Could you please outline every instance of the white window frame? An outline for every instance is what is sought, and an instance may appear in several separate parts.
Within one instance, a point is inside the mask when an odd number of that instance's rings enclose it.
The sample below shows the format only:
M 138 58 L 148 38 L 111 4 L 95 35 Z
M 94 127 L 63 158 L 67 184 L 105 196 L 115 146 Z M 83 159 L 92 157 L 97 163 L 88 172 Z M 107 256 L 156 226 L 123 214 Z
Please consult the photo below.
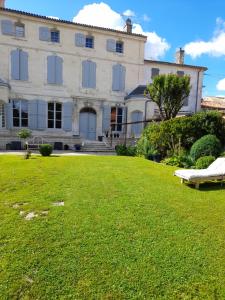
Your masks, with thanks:
M 64 127 L 62 127 L 63 123 L 62 125 L 63 119 L 62 121 L 63 106 L 61 102 L 54 101 L 52 102 L 48 102 L 47 113 L 47 128 L 50 129 L 60 130 Z M 60 112 L 61 114 L 61 119 L 56 119 L 56 114 Z M 56 110 L 56 106 L 57 104 L 61 105 L 61 110 L 59 111 Z M 61 127 L 59 128 L 58 129 L 56 125 L 57 121 L 60 121 L 61 123 Z M 50 111 L 53 112 L 53 119 L 50 119 L 49 117 L 49 113 Z M 49 109 L 49 104 L 54 104 L 54 109 L 52 110 Z M 53 121 L 53 127 L 49 127 L 49 121 Z
M 50 41 L 53 43 L 60 43 L 60 31 L 56 29 L 50 29 Z M 58 34 L 58 39 L 53 38 L 52 35 L 53 34 Z
M 12 115 L 13 121 L 12 119 L 13 125 L 13 127 L 16 128 L 28 128 L 29 124 L 29 119 L 28 106 L 28 102 L 27 100 L 17 99 L 13 99 L 12 102 Z M 13 106 L 15 100 L 16 101 L 19 103 L 19 117 L 14 117 L 14 110 Z M 27 118 L 22 118 L 22 103 L 25 103 L 27 106 Z M 15 126 L 14 123 L 14 119 L 19 119 L 19 126 Z M 22 125 L 22 120 L 27 120 L 27 125 L 25 126 Z

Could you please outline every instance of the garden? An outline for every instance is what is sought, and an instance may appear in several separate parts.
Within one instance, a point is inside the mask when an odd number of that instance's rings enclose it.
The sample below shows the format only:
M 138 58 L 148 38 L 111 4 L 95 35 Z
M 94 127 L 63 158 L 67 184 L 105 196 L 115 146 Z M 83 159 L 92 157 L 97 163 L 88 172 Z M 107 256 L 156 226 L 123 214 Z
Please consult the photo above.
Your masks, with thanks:
M 0 198 L 0 299 L 225 299 L 225 260 L 224 256 L 225 242 L 225 222 L 224 215 L 225 207 L 224 188 L 216 184 L 203 184 L 200 191 L 183 185 L 172 175 L 177 167 L 163 165 L 137 157 L 97 157 L 93 156 L 61 157 L 54 156 L 46 157 L 32 155 L 29 160 L 24 160 L 21 156 L 0 156 L 1 171 L 0 176 L 1 193 Z

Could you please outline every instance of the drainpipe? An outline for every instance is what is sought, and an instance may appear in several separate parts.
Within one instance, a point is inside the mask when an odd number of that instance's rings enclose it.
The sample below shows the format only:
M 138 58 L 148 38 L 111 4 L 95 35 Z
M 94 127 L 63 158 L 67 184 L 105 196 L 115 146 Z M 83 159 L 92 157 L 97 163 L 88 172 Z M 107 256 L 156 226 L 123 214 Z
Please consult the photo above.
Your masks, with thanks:
M 153 101 L 149 99 L 150 100 L 146 100 L 145 103 L 145 108 L 144 121 L 144 128 L 145 128 L 147 124 L 146 120 L 147 122 L 147 105 L 150 101 L 151 102 Z
M 199 85 L 200 73 L 200 71 L 198 71 L 197 79 L 197 83 L 196 96 L 195 110 L 195 114 L 197 112 L 198 100 Z

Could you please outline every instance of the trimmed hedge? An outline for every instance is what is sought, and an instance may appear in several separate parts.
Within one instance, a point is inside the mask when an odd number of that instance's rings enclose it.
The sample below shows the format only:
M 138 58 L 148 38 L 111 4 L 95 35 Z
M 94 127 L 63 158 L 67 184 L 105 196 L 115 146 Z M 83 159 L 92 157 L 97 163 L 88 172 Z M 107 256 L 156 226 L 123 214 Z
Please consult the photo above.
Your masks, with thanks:
M 190 155 L 195 161 L 199 158 L 205 156 L 211 156 L 218 157 L 220 154 L 222 150 L 222 147 L 220 142 L 218 138 L 214 135 L 205 135 L 194 143 L 190 151 Z
M 215 157 L 213 156 L 202 156 L 204 157 L 200 157 L 196 162 L 196 165 L 195 165 L 197 169 L 204 169 L 208 168 L 209 165 L 215 161 Z
M 127 146 L 123 144 L 118 144 L 120 145 L 116 145 L 115 149 L 118 156 L 136 156 L 136 146 Z
M 48 144 L 42 144 L 41 146 L 40 144 L 39 152 L 40 152 L 42 156 L 50 156 L 52 153 L 53 149 L 52 145 Z
M 140 139 L 137 146 L 137 151 L 138 155 L 145 156 L 146 140 L 148 141 L 149 145 L 160 153 L 164 157 L 168 156 L 168 152 L 176 152 L 177 148 L 183 148 L 189 150 L 194 143 L 196 141 L 203 136 L 209 134 L 216 135 L 223 145 L 225 144 L 225 122 L 223 118 L 221 113 L 214 111 L 210 111 L 206 112 L 201 112 L 196 114 L 192 116 L 181 117 L 172 119 L 167 121 L 158 122 L 153 122 L 148 126 L 144 130 Z

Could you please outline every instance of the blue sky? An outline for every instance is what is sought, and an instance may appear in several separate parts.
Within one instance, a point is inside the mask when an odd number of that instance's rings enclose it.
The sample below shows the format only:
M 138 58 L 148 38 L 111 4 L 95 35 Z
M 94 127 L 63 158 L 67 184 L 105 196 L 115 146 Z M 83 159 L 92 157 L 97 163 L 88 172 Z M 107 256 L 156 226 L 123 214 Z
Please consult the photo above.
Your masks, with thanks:
M 118 0 L 91 1 L 83 0 L 66 0 L 62 1 L 44 0 L 6 0 L 6 7 L 40 14 L 48 16 L 56 16 L 62 19 L 71 20 L 77 15 L 76 21 L 81 21 L 86 23 L 101 22 L 110 27 L 110 22 L 114 22 L 114 26 L 121 26 L 121 21 L 127 17 L 123 16 L 119 20 L 116 14 L 122 14 L 129 9 L 136 15 L 132 17 L 132 21 L 136 24 L 136 30 L 148 34 L 149 38 L 149 48 L 151 58 L 155 58 L 168 61 L 174 61 L 174 55 L 176 48 L 186 46 L 187 53 L 184 63 L 205 66 L 209 69 L 206 73 L 204 83 L 204 95 L 225 95 L 225 0 L 219 0 L 210 1 L 202 0 L 144 0 L 139 1 L 135 0 L 124 1 Z M 102 1 L 109 6 L 111 11 L 108 10 L 102 13 L 106 20 L 97 17 L 98 10 L 106 6 L 93 6 L 89 7 L 89 15 L 87 8 L 78 15 L 85 5 L 90 5 L 94 3 L 100 4 Z M 219 82 L 219 89 L 217 88 Z M 90 14 L 90 8 L 92 13 Z

